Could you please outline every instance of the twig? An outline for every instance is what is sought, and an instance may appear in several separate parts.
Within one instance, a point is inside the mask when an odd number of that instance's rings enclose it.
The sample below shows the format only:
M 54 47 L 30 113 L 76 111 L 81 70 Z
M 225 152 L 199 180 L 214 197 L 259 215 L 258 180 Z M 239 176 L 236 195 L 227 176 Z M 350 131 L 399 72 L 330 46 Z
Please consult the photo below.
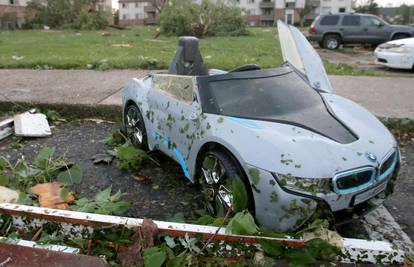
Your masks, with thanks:
M 43 230 L 41 227 L 40 227 L 33 237 L 32 236 L 32 241 L 37 241 Z
M 0 263 L 0 267 L 2 267 L 6 266 L 6 264 L 12 261 L 12 258 L 10 257 L 9 256 L 6 260 Z
M 214 238 L 222 228 L 233 210 L 230 208 L 229 208 L 221 224 L 214 234 L 210 237 L 198 254 L 199 255 L 205 250 L 212 241 Z

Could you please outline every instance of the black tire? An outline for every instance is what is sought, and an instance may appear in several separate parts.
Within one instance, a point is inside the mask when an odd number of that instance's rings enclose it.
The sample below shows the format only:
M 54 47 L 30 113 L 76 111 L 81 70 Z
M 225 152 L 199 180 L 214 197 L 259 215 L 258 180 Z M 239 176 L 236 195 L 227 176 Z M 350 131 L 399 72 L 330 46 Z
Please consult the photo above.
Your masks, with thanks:
M 318 42 L 318 44 L 320 48 L 324 48 L 324 45 L 322 41 L 320 42 Z
M 392 40 L 397 40 L 407 38 L 409 38 L 409 36 L 405 34 L 395 34 L 392 38 Z
M 338 49 L 341 44 L 341 39 L 338 35 L 334 34 L 327 34 L 323 39 L 323 46 L 325 49 L 334 50 Z
M 228 152 L 218 149 L 211 149 L 202 155 L 198 169 L 199 184 L 200 184 L 203 197 L 207 209 L 211 214 L 212 216 L 219 217 L 225 216 L 229 209 L 229 208 L 233 209 L 233 205 L 229 203 L 224 203 L 226 198 L 222 197 L 228 190 L 233 198 L 233 193 L 231 187 L 235 179 L 240 179 L 247 194 L 247 208 L 253 215 L 254 213 L 253 194 L 248 180 L 238 162 Z M 210 161 L 211 157 L 217 159 L 219 165 L 219 169 L 223 168 L 224 173 L 221 173 L 222 177 L 221 178 L 219 172 L 218 182 L 209 183 L 205 175 L 206 164 L 205 166 L 206 161 Z
M 136 104 L 132 103 L 127 105 L 124 112 L 124 131 L 126 135 L 134 146 L 144 150 L 148 150 L 147 134 L 143 117 L 140 110 Z

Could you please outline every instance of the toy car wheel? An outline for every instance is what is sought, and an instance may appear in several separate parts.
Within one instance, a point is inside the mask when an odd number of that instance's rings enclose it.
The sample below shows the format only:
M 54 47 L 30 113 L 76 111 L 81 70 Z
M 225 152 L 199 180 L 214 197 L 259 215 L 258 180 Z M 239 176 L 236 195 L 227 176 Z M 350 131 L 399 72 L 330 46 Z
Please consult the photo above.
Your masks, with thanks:
M 138 107 L 134 104 L 129 104 L 125 110 L 125 119 L 124 123 L 126 135 L 130 140 L 134 146 L 143 149 L 147 149 L 147 139 L 145 127 L 143 118 L 141 113 Z
M 341 43 L 340 37 L 337 35 L 326 35 L 323 40 L 323 44 L 324 48 L 331 50 L 335 50 L 338 49 Z
M 226 153 L 219 150 L 211 150 L 204 154 L 201 161 L 200 172 L 200 182 L 202 189 L 202 194 L 204 198 L 207 209 L 214 216 L 223 216 L 231 209 L 233 209 L 233 198 L 232 185 L 234 180 L 238 177 L 242 180 L 246 190 L 246 192 L 252 192 L 246 186 L 243 172 L 235 160 Z M 251 201 L 248 200 L 249 210 Z

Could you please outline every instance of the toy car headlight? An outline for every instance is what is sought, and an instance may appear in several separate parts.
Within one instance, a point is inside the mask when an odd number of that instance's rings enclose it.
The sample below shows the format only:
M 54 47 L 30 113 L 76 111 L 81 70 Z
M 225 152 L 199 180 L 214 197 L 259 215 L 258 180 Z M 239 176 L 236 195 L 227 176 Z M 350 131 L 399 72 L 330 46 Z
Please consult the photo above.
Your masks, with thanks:
M 332 191 L 332 179 L 328 178 L 307 178 L 295 177 L 291 175 L 273 174 L 278 181 L 281 186 L 287 189 L 308 193 L 310 193 L 313 195 L 320 193 L 326 194 Z

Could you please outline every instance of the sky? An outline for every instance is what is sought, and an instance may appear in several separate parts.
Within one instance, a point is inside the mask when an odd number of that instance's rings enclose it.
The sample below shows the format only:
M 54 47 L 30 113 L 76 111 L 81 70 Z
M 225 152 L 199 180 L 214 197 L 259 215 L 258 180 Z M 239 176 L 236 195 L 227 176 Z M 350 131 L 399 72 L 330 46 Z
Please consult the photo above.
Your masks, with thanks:
M 414 5 L 414 0 L 376 0 L 379 5 L 384 6 L 399 6 L 404 3 L 408 5 Z M 113 9 L 114 8 L 118 9 L 118 0 L 112 0 Z M 365 1 L 363 0 L 358 0 L 361 1 Z
M 414 5 L 414 0 L 376 0 L 377 3 L 382 6 L 399 6 L 404 3 L 408 5 Z

